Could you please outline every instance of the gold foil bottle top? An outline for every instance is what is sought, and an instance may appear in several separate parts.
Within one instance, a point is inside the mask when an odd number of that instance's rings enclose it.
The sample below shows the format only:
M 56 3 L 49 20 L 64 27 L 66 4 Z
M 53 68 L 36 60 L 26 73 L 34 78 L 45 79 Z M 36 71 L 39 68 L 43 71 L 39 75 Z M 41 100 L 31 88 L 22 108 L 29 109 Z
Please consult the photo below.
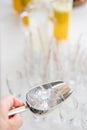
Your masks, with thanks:
M 20 11 L 22 22 L 25 26 L 28 26 L 29 24 L 29 19 L 28 12 L 26 11 L 22 11 L 21 13 Z

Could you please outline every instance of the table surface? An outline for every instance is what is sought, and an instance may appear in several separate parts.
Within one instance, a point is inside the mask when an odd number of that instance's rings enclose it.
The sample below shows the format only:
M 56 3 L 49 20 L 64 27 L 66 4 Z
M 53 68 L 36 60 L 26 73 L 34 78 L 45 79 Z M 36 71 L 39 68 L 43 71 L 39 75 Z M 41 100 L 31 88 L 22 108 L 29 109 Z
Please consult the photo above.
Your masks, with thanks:
M 17 69 L 21 67 L 20 63 L 22 63 L 22 56 L 24 48 L 24 35 L 22 30 L 21 29 L 20 24 L 18 19 L 14 14 L 12 10 L 11 1 L 12 0 L 7 1 L 9 0 L 4 0 L 0 1 L 0 7 L 1 11 L 0 20 L 0 33 L 1 51 L 1 96 L 8 95 L 9 93 L 5 80 L 6 80 L 7 73 L 8 73 L 12 70 Z M 69 39 L 72 39 L 73 42 L 76 42 L 80 36 L 80 35 L 86 33 L 87 35 L 87 3 L 84 4 L 84 5 L 77 7 L 73 8 L 71 16 L 69 35 Z M 31 121 L 30 119 L 26 119 L 28 120 L 24 122 L 24 126 L 19 130 L 22 130 L 27 129 L 25 130 L 32 129 L 30 130 L 42 129 L 41 125 L 42 127 L 43 125 L 43 130 L 47 129 L 52 130 L 55 128 L 50 127 L 53 125 L 52 124 L 43 122 L 36 123 L 28 112 L 24 116 L 24 118 L 25 120 L 28 113 L 31 118 Z M 58 128 L 58 126 L 56 127 L 55 130 L 59 128 L 59 129 L 64 130 L 69 128 L 63 128 L 61 124 Z M 78 126 L 77 126 L 71 129 L 75 130 L 80 130 L 82 129 Z M 30 128 L 28 124 L 32 124 L 30 126 Z M 34 129 L 33 125 L 34 123 L 35 127 Z M 50 126 L 48 124 L 52 125 Z

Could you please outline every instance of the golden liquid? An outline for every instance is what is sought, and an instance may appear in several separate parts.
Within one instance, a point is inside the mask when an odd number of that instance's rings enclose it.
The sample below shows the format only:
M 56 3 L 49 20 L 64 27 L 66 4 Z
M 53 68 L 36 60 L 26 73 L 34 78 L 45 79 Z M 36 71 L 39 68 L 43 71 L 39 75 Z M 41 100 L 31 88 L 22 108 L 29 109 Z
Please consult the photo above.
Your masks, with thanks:
M 54 17 L 56 21 L 53 26 L 53 34 L 57 41 L 58 40 L 63 40 L 67 39 L 68 35 L 69 19 L 70 17 L 70 11 L 66 12 L 62 11 L 55 11 L 54 9 Z
M 67 0 L 66 1 L 64 0 L 58 0 L 54 2 L 49 11 L 49 15 L 50 19 L 53 23 L 53 35 L 55 39 L 59 41 L 64 40 L 66 40 L 68 37 L 69 24 L 70 14 L 72 6 L 72 2 L 71 2 Z
M 17 15 L 20 15 L 20 12 L 24 9 L 25 9 L 29 2 L 31 2 L 31 0 L 13 0 L 13 7 Z M 29 25 L 29 20 L 28 16 L 24 16 L 23 18 L 22 16 L 22 22 L 25 24 L 23 25 L 27 25 L 25 26 Z
M 32 0 L 13 0 L 13 6 L 14 10 L 18 12 L 19 11 L 24 10 L 22 9 L 26 8 L 27 4 Z
M 22 5 L 21 0 L 13 0 L 13 7 L 16 12 L 18 12 L 25 8 L 25 7 L 26 6 Z

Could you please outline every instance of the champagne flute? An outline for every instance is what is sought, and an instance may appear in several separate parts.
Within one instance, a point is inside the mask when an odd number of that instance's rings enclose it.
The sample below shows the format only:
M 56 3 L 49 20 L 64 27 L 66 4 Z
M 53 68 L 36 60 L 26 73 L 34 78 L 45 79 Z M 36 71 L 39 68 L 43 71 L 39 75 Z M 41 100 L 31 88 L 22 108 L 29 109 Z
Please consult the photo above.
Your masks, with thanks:
M 25 101 L 25 97 L 26 93 L 29 88 L 28 78 L 27 80 L 26 75 L 26 74 L 25 70 L 20 70 L 22 71 L 17 70 L 16 71 L 12 71 L 10 74 L 10 71 L 8 75 L 7 73 L 6 82 L 7 86 L 10 94 L 11 94 L 17 97 L 18 98 L 23 100 L 24 101 Z
M 64 104 L 61 104 L 60 109 L 60 117 L 62 121 L 66 124 L 68 123 L 68 126 L 72 125 L 73 121 L 74 120 L 78 110 L 78 102 L 76 98 L 72 96 L 67 100 L 66 101 Z
M 81 114 L 81 123 L 83 130 L 87 130 L 87 103 L 83 104 L 82 103 Z

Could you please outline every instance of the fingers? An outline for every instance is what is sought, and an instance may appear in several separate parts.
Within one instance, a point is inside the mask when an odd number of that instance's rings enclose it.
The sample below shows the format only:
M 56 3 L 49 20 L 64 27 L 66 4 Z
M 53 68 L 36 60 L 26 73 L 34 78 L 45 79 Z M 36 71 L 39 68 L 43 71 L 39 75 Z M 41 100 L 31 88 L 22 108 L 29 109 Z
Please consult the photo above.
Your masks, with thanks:
M 14 107 L 19 107 L 25 104 L 23 103 L 16 98 L 12 96 L 10 96 L 0 99 L 0 112 L 1 114 L 0 115 L 2 123 L 1 129 L 2 128 L 6 128 L 6 130 L 18 130 L 21 126 L 23 122 L 21 116 L 18 114 L 15 115 L 11 117 L 8 117 L 8 111 Z M 6 125 L 3 125 L 4 124 Z
M 18 107 L 23 105 L 25 104 L 16 98 L 14 96 L 13 99 L 11 106 Z
M 14 107 L 18 107 L 23 105 L 25 104 L 13 96 L 11 95 L 9 96 L 8 96 L 4 98 L 1 100 L 1 105 L 2 103 L 3 108 L 6 108 L 7 112 L 12 108 Z
M 22 126 L 23 122 L 23 121 L 20 115 L 18 114 L 15 115 L 10 119 L 9 120 L 10 125 L 12 129 L 13 130 L 18 129 Z

